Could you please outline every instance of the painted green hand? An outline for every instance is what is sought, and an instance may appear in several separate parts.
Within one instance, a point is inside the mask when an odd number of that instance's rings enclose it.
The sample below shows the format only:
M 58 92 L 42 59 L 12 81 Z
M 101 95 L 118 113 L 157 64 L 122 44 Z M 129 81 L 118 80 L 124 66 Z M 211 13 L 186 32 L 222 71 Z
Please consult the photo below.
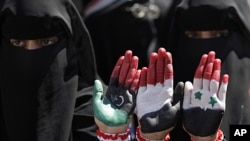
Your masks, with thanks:
M 103 96 L 103 88 L 102 83 L 98 80 L 95 81 L 94 94 L 94 113 L 95 117 L 106 125 L 109 126 L 118 126 L 122 125 L 127 124 L 129 117 L 128 113 L 125 112 L 118 108 L 110 102 L 107 98 L 108 97 Z
M 118 60 L 113 70 L 108 87 L 107 92 L 104 94 L 102 85 L 100 81 L 98 80 L 95 81 L 94 97 L 94 112 L 95 118 L 108 127 L 116 127 L 125 125 L 129 125 L 130 115 L 134 112 L 135 104 L 135 95 L 139 87 L 140 70 L 137 70 L 138 64 L 138 57 L 132 55 L 132 51 L 126 51 L 125 56 L 121 56 Z

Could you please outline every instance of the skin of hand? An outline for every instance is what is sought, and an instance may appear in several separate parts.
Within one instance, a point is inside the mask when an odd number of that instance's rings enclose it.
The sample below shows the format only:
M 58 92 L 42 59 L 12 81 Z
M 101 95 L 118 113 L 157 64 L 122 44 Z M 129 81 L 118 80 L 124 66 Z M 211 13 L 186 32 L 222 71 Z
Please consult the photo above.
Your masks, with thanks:
M 225 74 L 222 77 L 221 85 L 220 83 L 221 63 L 221 59 L 215 59 L 215 52 L 211 51 L 207 54 L 204 54 L 201 59 L 199 65 L 196 70 L 193 83 L 189 82 L 185 83 L 184 93 L 183 108 L 183 125 L 184 129 L 188 132 L 191 137 L 193 141 L 213 141 L 216 139 L 217 131 L 219 128 L 226 106 L 225 104 L 227 87 L 228 85 L 229 75 Z
M 179 94 L 174 94 L 173 89 L 173 76 L 172 57 L 170 53 L 163 48 L 159 48 L 158 53 L 151 53 L 150 60 L 148 68 L 144 67 L 142 68 L 141 73 L 140 84 L 136 100 L 136 113 L 138 118 L 140 129 L 141 134 L 144 138 L 152 140 L 163 140 L 168 133 L 174 128 L 177 121 L 180 117 L 180 100 L 182 92 L 179 92 Z M 177 90 L 182 91 L 184 89 L 179 87 L 185 85 L 180 83 Z
M 132 51 L 129 50 L 125 52 L 125 56 L 121 56 L 118 60 L 114 68 L 111 76 L 109 85 L 107 91 L 105 95 L 103 93 L 103 88 L 101 82 L 98 80 L 95 81 L 93 108 L 94 108 L 95 121 L 98 126 L 100 130 L 106 133 L 123 133 L 127 131 L 131 119 L 131 115 L 134 111 L 135 105 L 135 94 L 137 91 L 139 86 L 140 70 L 137 70 L 138 64 L 138 56 L 132 56 Z

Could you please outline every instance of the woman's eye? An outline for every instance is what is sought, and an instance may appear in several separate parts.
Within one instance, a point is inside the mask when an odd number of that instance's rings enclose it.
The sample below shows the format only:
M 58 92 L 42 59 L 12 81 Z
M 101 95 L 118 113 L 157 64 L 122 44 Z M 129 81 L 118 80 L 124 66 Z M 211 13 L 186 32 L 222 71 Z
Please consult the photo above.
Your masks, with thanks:
M 47 46 L 52 44 L 54 43 L 50 40 L 48 39 L 44 39 L 42 40 L 41 41 L 41 45 L 43 46 Z
M 11 45 L 18 47 L 24 47 L 25 45 L 25 41 L 21 40 L 11 39 L 10 40 Z
M 188 31 L 184 33 L 186 34 L 185 35 L 189 38 L 196 38 L 197 36 L 198 35 L 194 32 L 190 32 Z
M 228 31 L 219 31 L 221 32 L 217 32 L 216 37 L 224 37 L 228 36 Z
M 57 42 L 58 41 L 58 37 L 49 37 L 51 38 L 40 39 L 40 42 L 41 46 L 48 46 L 53 44 Z
M 223 29 L 225 30 L 214 30 L 204 31 L 206 30 L 202 31 L 186 31 L 184 32 L 186 37 L 190 38 L 203 39 L 217 38 L 224 37 L 228 36 L 229 32 L 227 29 Z

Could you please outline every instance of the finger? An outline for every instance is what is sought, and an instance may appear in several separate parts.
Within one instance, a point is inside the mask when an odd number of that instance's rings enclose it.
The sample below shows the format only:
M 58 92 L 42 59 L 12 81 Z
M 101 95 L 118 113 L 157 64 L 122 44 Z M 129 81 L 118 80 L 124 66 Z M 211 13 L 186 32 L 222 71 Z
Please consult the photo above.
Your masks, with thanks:
M 130 87 L 133 81 L 135 75 L 137 71 L 138 65 L 138 57 L 137 56 L 133 56 L 131 61 L 129 70 L 127 71 L 129 71 L 126 78 L 125 82 L 125 86 L 128 87 Z
M 140 85 L 139 86 L 138 94 L 142 93 L 147 89 L 146 84 L 147 86 L 147 74 L 148 68 L 144 67 L 141 69 L 140 83 L 139 81 Z
M 203 54 L 201 58 L 198 66 L 196 70 L 193 82 L 193 85 L 195 89 L 201 89 L 202 87 L 202 77 L 203 73 L 207 60 L 208 56 L 207 54 Z
M 165 60 L 164 79 L 165 79 L 164 82 L 164 86 L 167 86 L 173 88 L 173 80 L 174 74 L 172 62 L 172 57 L 171 53 L 167 52 L 166 55 Z
M 139 84 L 140 82 L 139 87 L 139 92 L 138 93 L 142 92 L 146 90 L 147 80 L 147 68 L 145 67 L 144 66 L 141 70 L 140 80 Z
M 141 71 L 140 82 L 140 87 L 145 87 L 147 84 L 147 68 L 145 67 L 143 67 Z
M 150 84 L 155 85 L 155 75 L 156 69 L 155 71 L 156 67 L 156 62 L 158 57 L 157 53 L 151 53 L 150 58 L 150 60 L 147 73 L 147 84 Z
M 183 109 L 189 109 L 191 102 L 191 98 L 193 87 L 192 83 L 188 81 L 186 82 L 185 83 L 184 90 L 183 105 Z
M 214 68 L 213 66 L 213 71 L 210 84 L 210 91 L 214 93 L 217 93 L 219 88 L 220 75 L 221 71 L 221 60 L 219 59 L 215 59 L 214 62 L 214 66 L 213 64 Z
M 100 80 L 95 80 L 94 84 L 94 88 L 93 103 L 93 110 L 95 118 L 101 119 L 100 116 L 100 114 L 103 109 L 103 89 L 102 84 Z
M 137 71 L 134 77 L 133 81 L 131 85 L 131 88 L 130 89 L 134 92 L 136 93 L 139 88 L 140 79 L 141 71 L 142 70 L 137 70 Z
M 109 84 L 110 86 L 113 85 L 117 85 L 119 74 L 120 74 L 120 70 L 124 60 L 124 56 L 121 56 L 117 61 L 115 66 L 112 72 Z
M 224 74 L 222 78 L 222 80 L 221 85 L 219 89 L 218 96 L 219 100 L 223 102 L 224 103 L 225 103 L 226 97 L 227 88 L 229 80 L 229 75 L 228 74 Z
M 118 79 L 119 84 L 125 84 L 125 81 L 130 67 L 130 63 L 132 58 L 132 52 L 131 50 L 127 50 L 125 53 L 125 55 L 124 60 L 121 67 L 119 77 L 119 81 Z
M 208 54 L 207 62 L 204 70 L 203 77 L 204 78 L 210 80 L 212 75 L 213 68 L 213 64 L 215 59 L 215 52 L 214 51 L 210 51 Z
M 167 79 L 173 79 L 174 74 L 172 62 L 172 57 L 171 53 L 167 52 L 166 54 L 165 61 L 164 79 L 166 80 Z
M 166 50 L 163 48 L 159 48 L 158 53 L 158 57 L 156 65 L 156 83 L 159 83 L 163 84 L 164 78 L 164 63 L 165 59 L 164 61 L 166 54 Z
M 204 70 L 203 77 L 203 85 L 202 85 L 204 90 L 208 90 L 209 88 L 209 83 L 212 76 L 213 68 L 214 61 L 215 57 L 215 53 L 214 51 L 210 51 L 208 54 L 207 62 Z
M 183 100 L 184 88 L 184 83 L 182 82 L 178 82 L 175 88 L 174 94 L 173 97 L 173 105 L 175 105 L 177 103 L 182 101 Z
M 221 60 L 219 59 L 215 59 L 214 61 L 212 78 L 210 78 L 218 82 L 220 81 L 221 66 Z

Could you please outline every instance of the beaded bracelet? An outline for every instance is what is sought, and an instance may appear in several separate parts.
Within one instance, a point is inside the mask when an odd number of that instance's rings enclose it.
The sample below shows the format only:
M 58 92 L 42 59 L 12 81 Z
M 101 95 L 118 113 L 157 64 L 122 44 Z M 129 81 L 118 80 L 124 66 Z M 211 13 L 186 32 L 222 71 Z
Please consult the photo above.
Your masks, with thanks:
M 109 133 L 105 133 L 99 130 L 99 129 L 95 132 L 97 133 L 97 138 L 101 141 L 129 141 L 130 139 L 130 135 L 129 137 L 130 133 L 130 132 L 129 128 L 126 133 L 122 133 L 118 134 L 120 133 L 113 134 Z

